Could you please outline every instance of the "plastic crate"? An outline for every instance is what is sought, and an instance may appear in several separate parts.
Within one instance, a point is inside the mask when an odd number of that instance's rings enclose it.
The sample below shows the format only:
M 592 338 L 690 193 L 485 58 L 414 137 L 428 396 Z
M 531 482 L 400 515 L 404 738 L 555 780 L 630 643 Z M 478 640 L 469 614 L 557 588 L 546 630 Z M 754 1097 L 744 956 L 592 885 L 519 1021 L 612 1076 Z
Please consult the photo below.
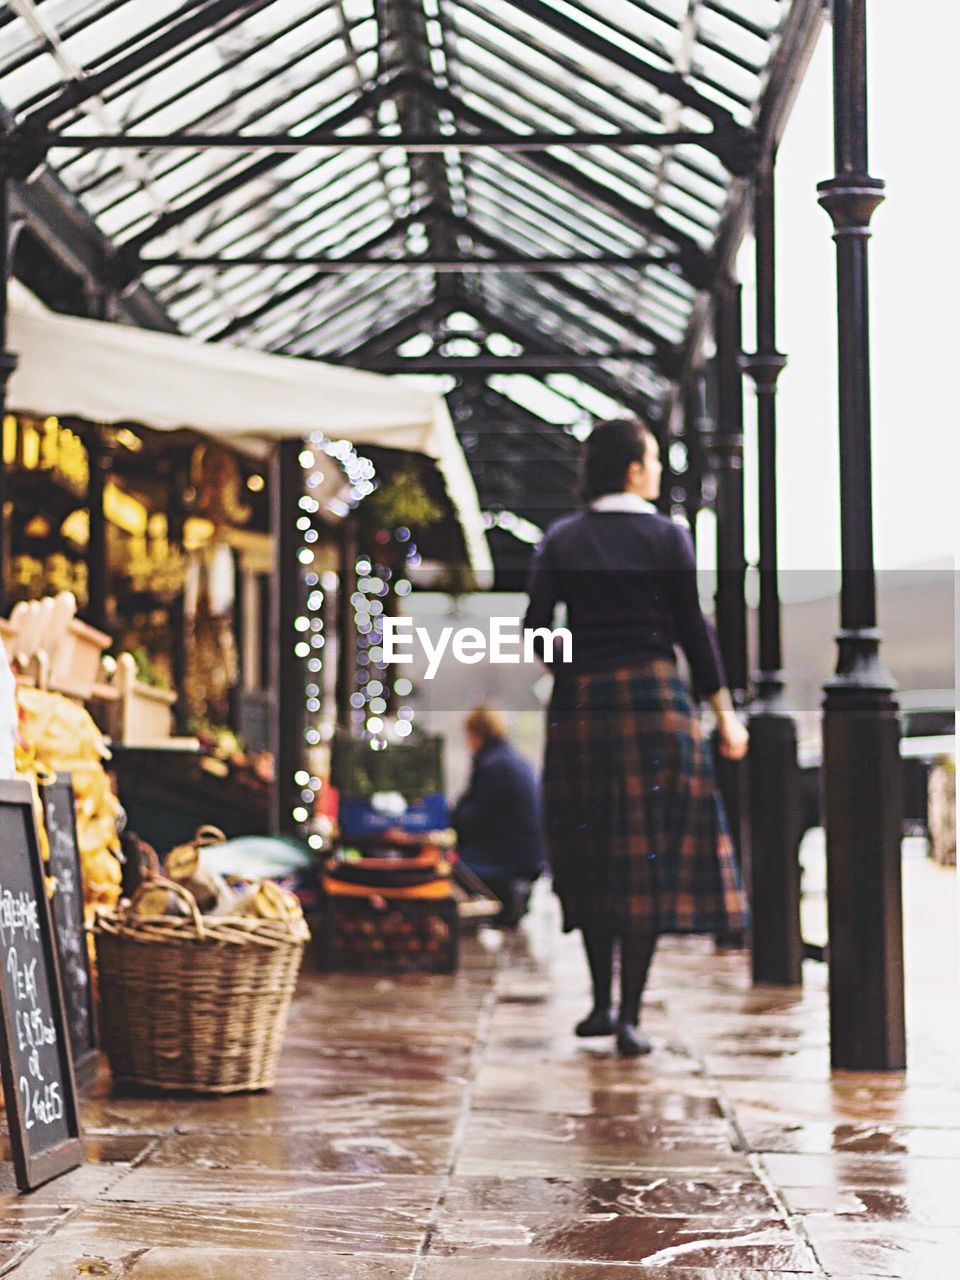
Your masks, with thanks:
M 324 907 L 320 943 L 321 963 L 326 970 L 349 972 L 398 973 L 409 972 L 442 974 L 456 972 L 459 959 L 459 918 L 455 900 L 384 899 L 376 896 L 328 897 Z
M 421 834 L 446 828 L 449 823 L 449 810 L 445 797 L 441 794 L 426 794 L 410 801 L 403 813 L 385 812 L 378 810 L 366 795 L 341 795 L 339 806 L 339 825 L 343 838 L 375 835 L 390 829 L 396 829 L 412 834 Z
M 331 781 L 340 792 L 356 796 L 392 791 L 398 792 L 408 798 L 443 792 L 443 744 L 441 736 L 425 736 L 409 743 L 392 743 L 383 750 L 373 750 L 368 742 L 340 735 L 335 738 L 331 764 Z

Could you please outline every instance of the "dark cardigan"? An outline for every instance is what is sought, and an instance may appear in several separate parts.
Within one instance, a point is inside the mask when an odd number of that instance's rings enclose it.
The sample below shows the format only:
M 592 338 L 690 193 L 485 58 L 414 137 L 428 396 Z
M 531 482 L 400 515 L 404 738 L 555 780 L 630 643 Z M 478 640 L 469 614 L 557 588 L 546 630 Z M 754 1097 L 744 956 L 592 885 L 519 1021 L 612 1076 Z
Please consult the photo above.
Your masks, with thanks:
M 521 876 L 535 878 L 545 857 L 541 824 L 539 786 L 533 768 L 508 742 L 496 739 L 485 743 L 474 757 L 469 786 L 452 813 L 452 825 L 457 829 L 459 857 L 479 875 Z
M 694 548 L 687 530 L 660 513 L 586 510 L 556 522 L 540 544 L 531 575 L 525 627 L 552 627 L 556 605 L 564 602 L 573 639 L 571 663 L 553 662 L 554 677 L 628 667 L 653 655 L 674 658 L 677 643 L 686 655 L 698 694 L 706 698 L 726 682 L 714 632 L 702 614 L 697 590 Z

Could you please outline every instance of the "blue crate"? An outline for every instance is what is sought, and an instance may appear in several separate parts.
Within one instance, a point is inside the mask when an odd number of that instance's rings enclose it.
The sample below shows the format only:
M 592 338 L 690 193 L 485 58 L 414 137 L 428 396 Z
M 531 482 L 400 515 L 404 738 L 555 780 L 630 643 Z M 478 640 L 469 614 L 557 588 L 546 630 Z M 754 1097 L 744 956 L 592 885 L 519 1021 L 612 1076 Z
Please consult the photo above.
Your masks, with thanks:
M 445 796 L 441 794 L 430 794 L 407 801 L 407 808 L 402 813 L 378 807 L 371 796 L 341 795 L 339 805 L 339 824 L 343 837 L 357 837 L 378 834 L 390 828 L 396 828 L 408 833 L 417 834 L 449 827 L 449 809 Z

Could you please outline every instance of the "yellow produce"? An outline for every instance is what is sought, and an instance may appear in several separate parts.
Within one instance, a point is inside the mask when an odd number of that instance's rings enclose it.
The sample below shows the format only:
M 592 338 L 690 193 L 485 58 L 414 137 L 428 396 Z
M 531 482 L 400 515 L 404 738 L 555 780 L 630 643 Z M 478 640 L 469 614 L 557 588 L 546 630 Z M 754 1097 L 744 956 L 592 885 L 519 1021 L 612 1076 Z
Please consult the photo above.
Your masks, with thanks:
M 164 875 L 189 891 L 202 913 L 211 912 L 223 913 L 235 896 L 223 878 L 210 872 L 202 863 L 201 849 L 209 845 L 222 843 L 226 838 L 221 830 L 211 825 L 204 825 L 198 829 L 192 842 L 176 846 L 164 858 Z
M 41 781 L 47 780 L 52 773 L 69 772 L 72 777 L 76 808 L 77 837 L 84 883 L 85 902 L 89 912 L 98 904 L 113 906 L 119 901 L 121 881 L 120 846 L 115 824 L 121 807 L 111 788 L 103 763 L 110 755 L 102 735 L 84 707 L 59 694 L 22 685 L 17 692 L 23 743 L 18 752 L 18 770 Z
M 302 909 L 298 900 L 293 894 L 283 889 L 272 881 L 263 880 L 233 909 L 237 915 L 246 915 L 275 920 L 293 920 L 302 916 Z

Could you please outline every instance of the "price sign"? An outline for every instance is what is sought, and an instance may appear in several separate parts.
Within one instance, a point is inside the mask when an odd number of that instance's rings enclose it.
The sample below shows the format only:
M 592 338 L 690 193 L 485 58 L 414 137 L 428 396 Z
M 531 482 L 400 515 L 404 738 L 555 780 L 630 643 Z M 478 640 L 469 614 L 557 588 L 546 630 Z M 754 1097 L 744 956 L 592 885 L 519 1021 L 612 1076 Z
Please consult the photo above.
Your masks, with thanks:
M 31 787 L 24 781 L 0 780 L 0 1031 L 0 1065 L 17 1185 L 27 1191 L 81 1164 L 82 1148 L 68 1025 L 63 1002 L 56 942 L 37 837 Z
M 82 878 L 76 832 L 73 789 L 69 775 L 59 775 L 55 782 L 42 788 L 45 823 L 50 852 L 49 873 L 56 878 L 56 889 L 51 903 L 58 947 L 58 955 L 65 1010 L 76 1077 L 81 1087 L 90 1082 L 96 1074 L 98 1063 L 97 1035 L 89 952 L 85 932 Z

